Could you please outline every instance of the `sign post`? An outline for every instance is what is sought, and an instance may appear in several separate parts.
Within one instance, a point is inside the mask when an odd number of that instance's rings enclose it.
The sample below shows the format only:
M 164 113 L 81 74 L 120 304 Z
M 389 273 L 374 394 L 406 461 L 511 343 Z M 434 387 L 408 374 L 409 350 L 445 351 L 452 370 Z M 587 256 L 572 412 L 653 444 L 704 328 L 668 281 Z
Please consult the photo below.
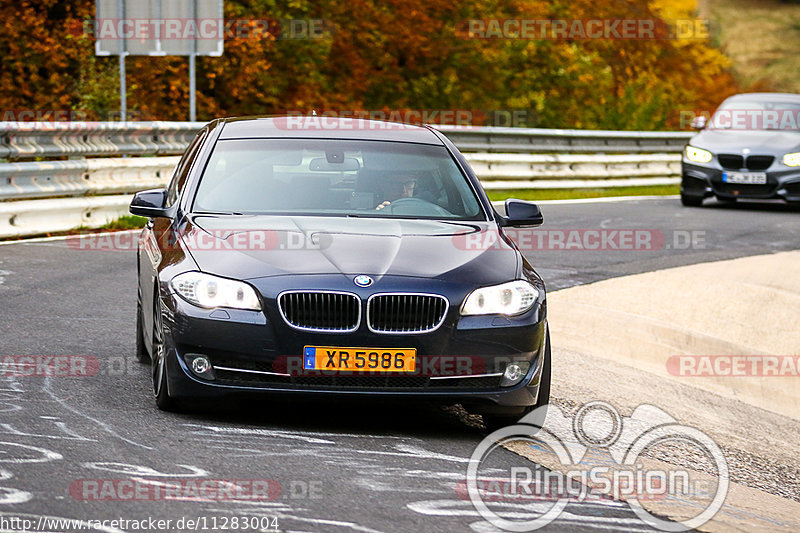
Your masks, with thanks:
M 161 56 L 174 55 L 189 56 L 189 116 L 191 121 L 196 121 L 196 59 L 197 55 L 222 56 L 224 48 L 223 0 L 96 0 L 96 9 L 94 29 L 96 40 L 95 52 L 97 56 L 119 55 L 120 95 L 120 119 L 126 121 L 127 111 L 125 58 L 129 55 Z

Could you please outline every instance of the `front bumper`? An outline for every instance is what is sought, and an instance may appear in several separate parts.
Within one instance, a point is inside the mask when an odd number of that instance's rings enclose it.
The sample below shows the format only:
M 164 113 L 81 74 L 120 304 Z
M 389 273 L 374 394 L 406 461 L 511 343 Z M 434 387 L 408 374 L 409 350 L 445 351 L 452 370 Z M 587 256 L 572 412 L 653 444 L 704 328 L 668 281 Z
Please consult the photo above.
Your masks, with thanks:
M 800 202 L 800 168 L 787 167 L 775 162 L 770 168 L 765 171 L 768 183 L 761 185 L 732 184 L 723 182 L 723 174 L 724 170 L 715 159 L 707 164 L 700 164 L 687 161 L 684 156 L 682 163 L 681 194 L 688 196 L 704 198 L 714 196 L 723 199 L 747 198 L 754 199 L 780 199 L 790 202 Z
M 435 331 L 418 334 L 384 334 L 371 332 L 364 322 L 353 333 L 324 333 L 300 331 L 290 327 L 279 314 L 274 298 L 264 297 L 264 311 L 210 310 L 195 307 L 172 293 L 164 297 L 169 393 L 176 398 L 188 398 L 257 393 L 351 397 L 414 398 L 449 404 L 460 403 L 477 413 L 521 409 L 536 403 L 545 348 L 546 324 L 545 302 L 543 294 L 531 310 L 517 317 L 483 316 L 459 317 L 459 304 L 469 287 L 449 284 L 439 293 L 447 296 L 451 304 L 443 324 Z M 417 350 L 417 372 L 403 375 L 385 374 L 363 375 L 359 373 L 306 375 L 302 370 L 303 347 L 309 345 L 326 346 L 388 348 L 413 348 Z M 341 284 L 343 280 L 365 301 L 371 293 L 410 289 L 402 286 L 407 280 L 382 279 L 379 288 L 353 289 L 349 277 L 339 276 L 334 281 Z M 215 380 L 200 378 L 189 369 L 186 354 L 200 354 L 209 358 L 215 368 Z M 514 386 L 501 386 L 502 373 L 512 360 L 531 363 L 526 376 Z M 262 294 L 278 294 L 288 279 L 271 279 L 252 282 Z M 331 287 L 333 281 L 326 276 L 303 276 L 304 287 Z

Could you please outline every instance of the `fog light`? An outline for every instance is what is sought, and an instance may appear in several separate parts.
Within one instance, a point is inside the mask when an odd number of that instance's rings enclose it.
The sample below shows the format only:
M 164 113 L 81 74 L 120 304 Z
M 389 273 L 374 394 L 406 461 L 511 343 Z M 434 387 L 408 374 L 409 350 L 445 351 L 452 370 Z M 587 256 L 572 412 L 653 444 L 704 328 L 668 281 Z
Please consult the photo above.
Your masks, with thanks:
M 530 367 L 530 363 L 526 362 L 512 362 L 507 365 L 500 385 L 506 387 L 518 384 L 526 375 Z
M 207 356 L 198 354 L 187 354 L 185 357 L 186 362 L 193 374 L 201 378 L 209 380 L 215 379 L 215 374 L 211 362 Z

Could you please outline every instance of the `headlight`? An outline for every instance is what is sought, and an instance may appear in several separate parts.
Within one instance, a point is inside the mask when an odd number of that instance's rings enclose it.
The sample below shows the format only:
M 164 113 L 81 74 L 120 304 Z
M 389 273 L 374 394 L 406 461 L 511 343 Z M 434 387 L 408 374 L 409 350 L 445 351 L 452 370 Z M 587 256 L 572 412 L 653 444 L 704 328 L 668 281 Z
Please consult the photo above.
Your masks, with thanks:
M 800 152 L 796 153 L 790 153 L 783 156 L 783 164 L 791 167 L 795 167 L 800 166 Z
M 499 285 L 477 289 L 467 296 L 461 310 L 461 315 L 483 315 L 494 314 L 515 315 L 523 313 L 532 308 L 539 291 L 529 283 L 522 280 L 518 280 Z
M 702 149 L 687 145 L 685 151 L 687 158 L 691 161 L 701 163 L 706 163 L 712 160 L 712 156 L 711 152 Z
M 197 306 L 208 308 L 223 307 L 256 310 L 261 310 L 260 301 L 254 289 L 248 284 L 238 281 L 222 278 L 199 272 L 187 272 L 175 276 L 170 283 L 173 289 L 184 299 Z

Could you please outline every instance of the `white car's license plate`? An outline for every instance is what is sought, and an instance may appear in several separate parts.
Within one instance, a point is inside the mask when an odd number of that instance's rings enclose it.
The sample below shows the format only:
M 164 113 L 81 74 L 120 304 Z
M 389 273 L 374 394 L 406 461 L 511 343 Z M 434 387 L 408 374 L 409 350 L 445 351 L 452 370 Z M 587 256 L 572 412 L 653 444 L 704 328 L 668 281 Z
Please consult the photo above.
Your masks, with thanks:
M 722 178 L 724 183 L 743 184 L 767 184 L 767 177 L 766 173 L 760 172 L 741 173 L 739 172 L 723 172 Z

